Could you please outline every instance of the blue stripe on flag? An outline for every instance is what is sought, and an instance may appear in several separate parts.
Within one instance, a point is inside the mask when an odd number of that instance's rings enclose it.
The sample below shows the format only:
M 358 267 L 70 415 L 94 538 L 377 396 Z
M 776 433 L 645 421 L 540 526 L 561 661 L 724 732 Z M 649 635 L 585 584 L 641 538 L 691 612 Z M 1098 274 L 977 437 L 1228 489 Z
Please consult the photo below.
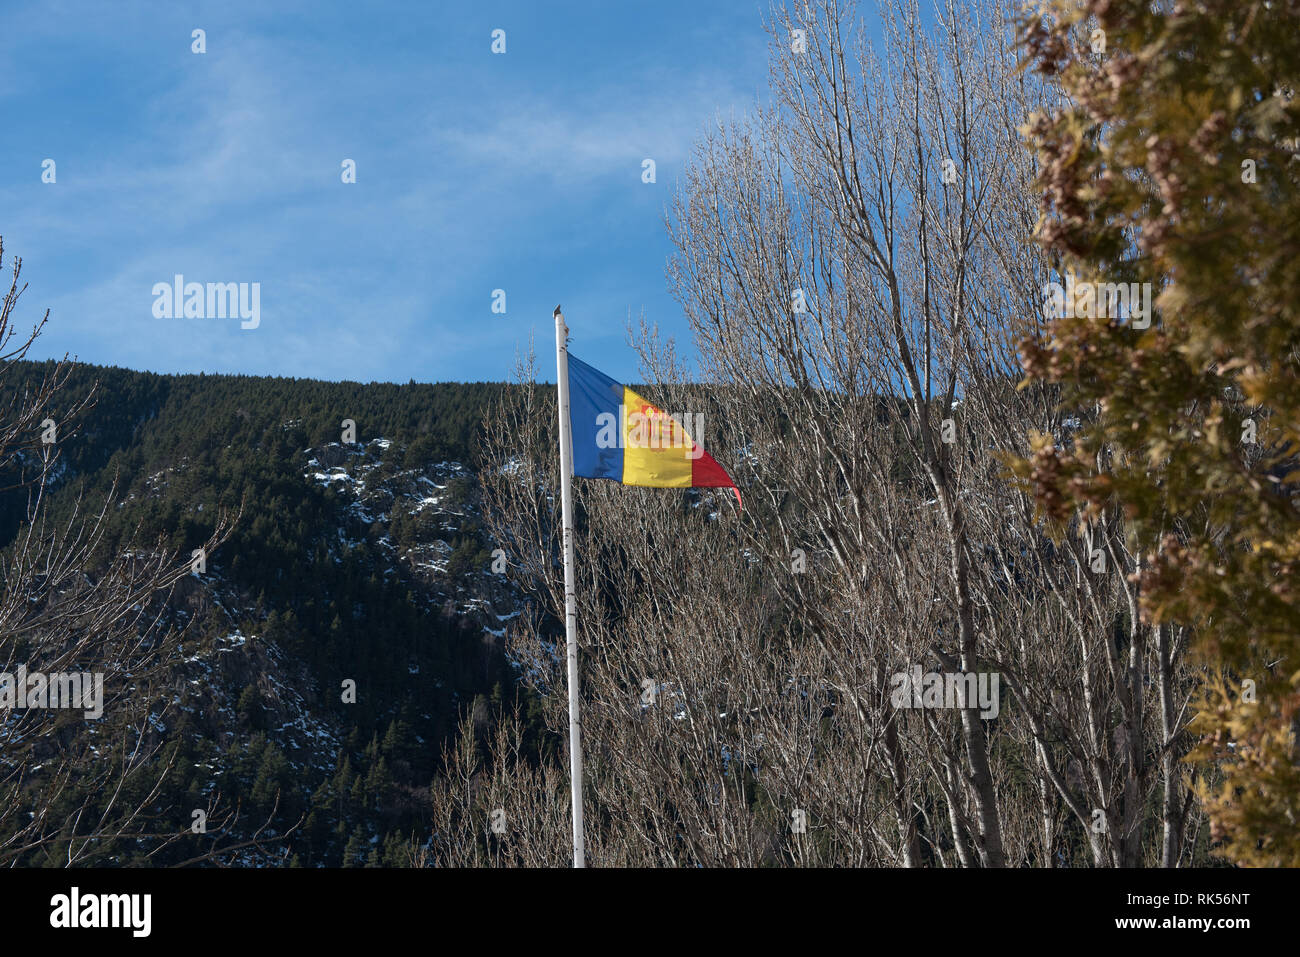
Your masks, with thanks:
M 610 479 L 621 482 L 623 478 L 623 450 L 617 440 L 621 428 L 620 409 L 624 395 L 624 386 L 570 354 L 568 358 L 570 411 L 572 435 L 574 474 L 577 477 Z M 597 418 L 603 414 L 613 415 L 613 428 L 604 430 L 607 436 L 612 433 L 615 439 L 614 448 L 598 448 L 597 437 L 602 430 L 602 423 Z

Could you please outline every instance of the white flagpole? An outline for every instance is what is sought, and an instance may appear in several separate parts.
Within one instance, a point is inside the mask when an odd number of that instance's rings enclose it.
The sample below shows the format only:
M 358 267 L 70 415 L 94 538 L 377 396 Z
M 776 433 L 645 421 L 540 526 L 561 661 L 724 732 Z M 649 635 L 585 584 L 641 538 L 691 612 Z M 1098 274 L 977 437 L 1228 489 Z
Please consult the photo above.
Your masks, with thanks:
M 582 869 L 585 865 L 582 788 L 583 777 L 578 694 L 579 690 L 574 559 L 572 488 L 573 465 L 567 353 L 567 329 L 559 305 L 554 312 L 556 333 L 558 408 L 560 444 L 562 524 L 564 554 L 565 620 L 567 651 L 567 679 L 569 714 L 569 735 L 573 844 L 573 867 Z

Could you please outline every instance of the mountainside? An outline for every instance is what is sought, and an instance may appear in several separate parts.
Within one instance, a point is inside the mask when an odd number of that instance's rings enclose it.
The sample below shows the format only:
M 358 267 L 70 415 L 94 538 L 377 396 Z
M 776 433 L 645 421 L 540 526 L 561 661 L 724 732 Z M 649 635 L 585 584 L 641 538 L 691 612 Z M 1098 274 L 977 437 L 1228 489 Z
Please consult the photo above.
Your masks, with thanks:
M 184 556 L 205 543 L 223 510 L 239 514 L 231 536 L 174 590 L 159 613 L 168 625 L 187 629 L 177 657 L 163 663 L 174 695 L 149 714 L 146 746 L 160 745 L 171 763 L 150 808 L 186 828 L 196 809 L 211 809 L 207 831 L 166 845 L 147 840 L 107 842 L 94 852 L 97 863 L 180 862 L 220 849 L 219 862 L 319 865 L 406 864 L 410 845 L 428 836 L 423 794 L 462 718 L 484 723 L 493 706 L 516 701 L 515 670 L 502 654 L 504 631 L 523 608 L 521 597 L 492 568 L 491 548 L 480 518 L 474 446 L 482 411 L 505 386 L 361 384 L 219 376 L 164 376 L 84 366 L 75 369 L 59 399 L 65 409 L 94 390 L 94 408 L 59 424 L 59 467 L 48 487 L 50 516 L 57 526 L 109 500 L 106 534 L 95 553 L 101 563 L 126 548 L 153 549 L 159 537 Z M 0 531 L 9 550 L 28 501 L 28 491 L 11 487 L 0 496 Z M 10 371 L 2 388 L 20 392 L 51 372 L 51 363 L 22 363 Z M 0 488 L 32 475 L 38 457 L 28 452 L 6 465 Z M 76 726 L 105 748 L 117 747 L 110 723 L 84 722 Z M 26 787 L 46 787 L 38 769 L 27 768 Z M 63 801 L 69 808 L 81 799 L 75 780 Z M 531 747 L 554 747 L 536 735 Z

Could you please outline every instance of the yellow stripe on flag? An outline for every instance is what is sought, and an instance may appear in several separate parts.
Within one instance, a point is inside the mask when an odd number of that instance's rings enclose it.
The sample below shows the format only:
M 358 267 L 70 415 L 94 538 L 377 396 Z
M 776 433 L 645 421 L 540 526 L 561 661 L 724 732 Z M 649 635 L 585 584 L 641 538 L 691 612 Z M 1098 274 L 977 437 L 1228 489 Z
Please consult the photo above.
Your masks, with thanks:
M 693 444 L 681 425 L 630 389 L 624 386 L 623 417 L 622 427 L 624 441 L 623 484 L 653 487 L 692 487 L 692 461 L 688 454 Z

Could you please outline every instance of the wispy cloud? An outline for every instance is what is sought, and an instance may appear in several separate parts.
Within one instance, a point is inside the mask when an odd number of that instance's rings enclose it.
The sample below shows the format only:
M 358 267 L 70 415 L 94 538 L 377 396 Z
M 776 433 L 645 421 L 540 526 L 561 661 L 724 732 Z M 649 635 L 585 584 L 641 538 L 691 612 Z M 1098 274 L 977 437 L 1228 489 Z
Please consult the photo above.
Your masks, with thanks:
M 0 100 L 14 118 L 0 156 L 0 235 L 27 263 L 28 308 L 50 306 L 53 319 L 42 351 L 165 371 L 228 371 L 360 379 L 498 378 L 506 373 L 515 352 L 560 297 L 589 342 L 620 349 L 627 312 L 666 307 L 662 205 L 696 134 L 720 111 L 748 104 L 758 72 L 690 52 L 668 61 L 679 38 L 605 30 L 601 64 L 562 71 L 534 69 L 526 43 L 537 16 L 527 5 L 500 14 L 522 37 L 510 61 L 491 59 L 483 24 L 434 16 L 420 4 L 395 4 L 403 16 L 358 25 L 310 5 L 284 10 L 247 3 L 148 13 L 127 4 L 114 21 L 94 2 L 22 8 L 10 19 L 25 39 L 19 54 L 11 32 L 0 53 L 15 52 L 18 75 L 0 89 Z M 255 330 L 152 317 L 150 289 L 178 272 L 195 281 L 261 281 L 264 322 Z M 189 53 L 190 25 L 207 24 L 208 54 Z M 47 154 L 60 163 L 57 185 L 39 183 L 39 162 Z M 548 18 L 547 29 L 571 38 L 573 13 Z M 494 288 L 507 289 L 508 315 L 489 312 Z M 357 184 L 340 183 L 340 162 L 357 161 Z M 641 161 L 656 161 L 659 183 L 641 184 Z M 621 43 L 636 69 L 612 72 Z M 442 47 L 435 56 L 417 42 L 421 30 Z M 68 51 L 87 51 L 88 62 L 67 62 Z

